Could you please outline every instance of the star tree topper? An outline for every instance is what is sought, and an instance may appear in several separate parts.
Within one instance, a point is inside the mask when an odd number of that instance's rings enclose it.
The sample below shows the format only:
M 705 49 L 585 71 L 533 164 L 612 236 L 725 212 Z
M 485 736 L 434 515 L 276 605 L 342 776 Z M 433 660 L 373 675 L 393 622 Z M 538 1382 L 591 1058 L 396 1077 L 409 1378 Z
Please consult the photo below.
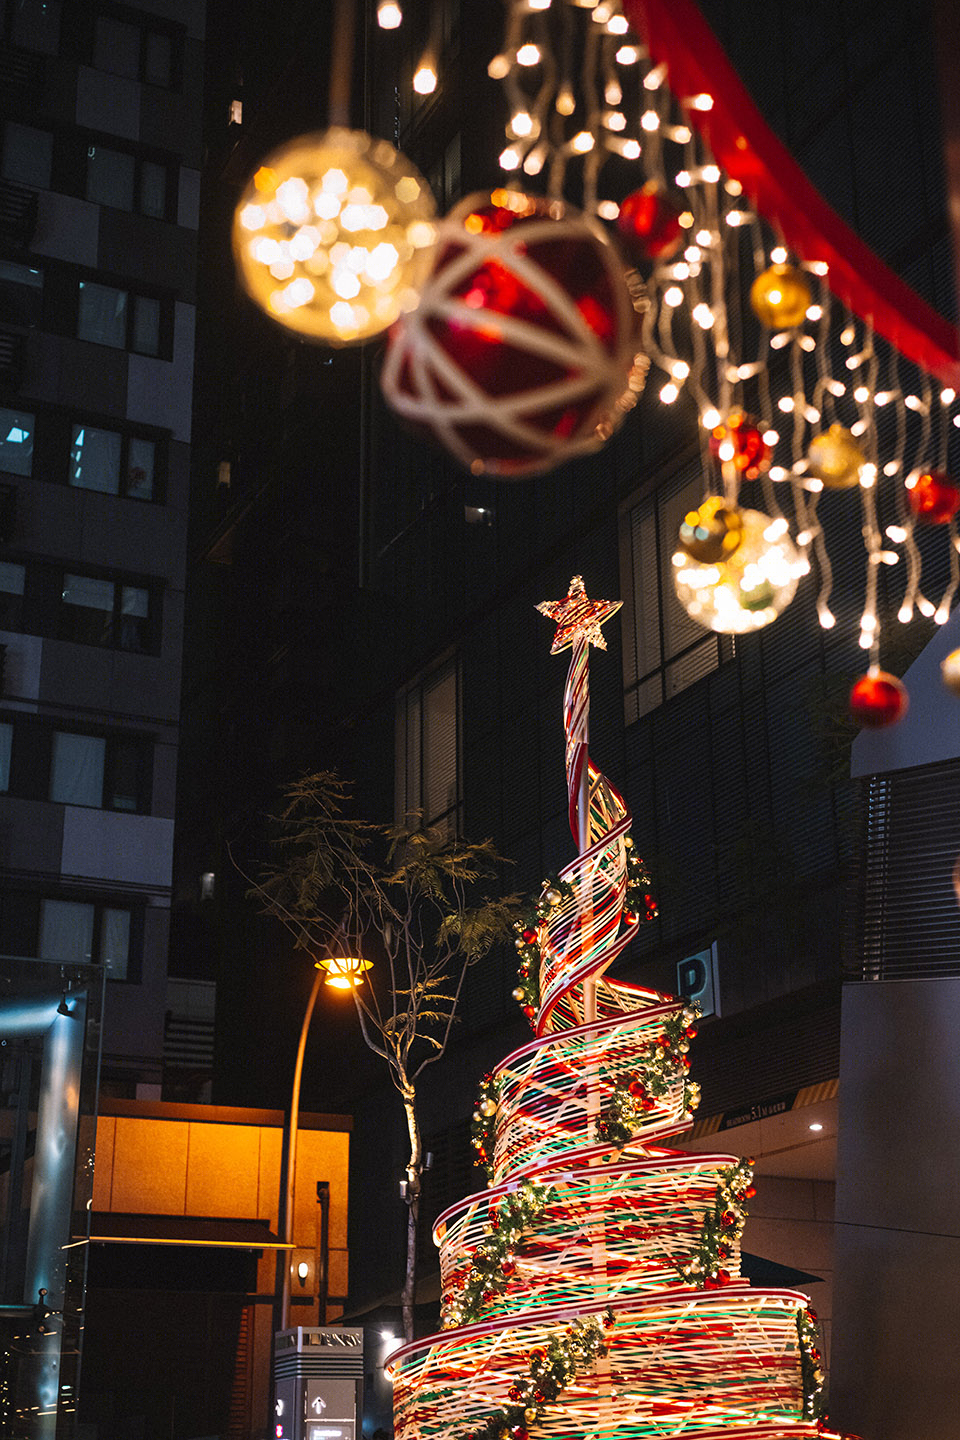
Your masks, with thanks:
M 621 608 L 621 601 L 588 600 L 581 575 L 575 575 L 571 581 L 567 596 L 560 601 L 543 601 L 536 606 L 537 610 L 557 622 L 557 628 L 551 648 L 551 654 L 556 654 L 569 647 L 579 638 L 601 649 L 606 649 L 606 643 L 599 627 Z

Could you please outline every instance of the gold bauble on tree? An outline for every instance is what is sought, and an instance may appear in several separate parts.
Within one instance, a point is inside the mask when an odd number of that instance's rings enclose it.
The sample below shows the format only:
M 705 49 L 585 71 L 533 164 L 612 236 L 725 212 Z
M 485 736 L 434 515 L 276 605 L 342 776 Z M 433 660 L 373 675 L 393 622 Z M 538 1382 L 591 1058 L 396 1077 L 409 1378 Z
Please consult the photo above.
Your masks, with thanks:
M 388 143 L 357 131 L 335 127 L 323 133 L 300 136 L 269 155 L 251 179 L 235 211 L 232 241 L 238 272 L 249 296 L 277 322 L 313 340 L 336 344 L 359 342 L 383 331 L 418 304 L 419 288 L 429 272 L 432 258 L 435 206 L 429 187 L 410 162 Z
M 807 455 L 810 474 L 820 480 L 827 489 L 847 489 L 858 485 L 862 468 L 867 460 L 851 431 L 835 422 L 827 431 L 815 437 L 809 445 Z
M 779 263 L 769 267 L 758 275 L 751 286 L 750 295 L 751 306 L 760 321 L 770 329 L 789 329 L 801 324 L 811 303 L 811 292 L 809 284 L 803 272 L 796 267 L 785 263 Z

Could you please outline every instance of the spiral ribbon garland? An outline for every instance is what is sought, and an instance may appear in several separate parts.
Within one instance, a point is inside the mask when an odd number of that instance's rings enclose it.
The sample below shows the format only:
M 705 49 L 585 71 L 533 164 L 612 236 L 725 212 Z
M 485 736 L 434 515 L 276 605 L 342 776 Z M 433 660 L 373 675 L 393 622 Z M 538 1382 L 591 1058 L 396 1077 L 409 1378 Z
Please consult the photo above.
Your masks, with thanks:
M 590 762 L 587 746 L 589 643 L 605 649 L 599 627 L 619 606 L 589 599 L 576 576 L 565 599 L 537 607 L 559 623 L 553 649 L 573 648 L 563 704 L 570 820 L 580 853 L 564 870 L 538 928 L 542 958 L 536 1038 L 507 1057 L 485 1081 L 475 1123 L 490 1116 L 490 1188 L 457 1203 L 439 1218 L 433 1235 L 440 1250 L 443 1331 L 405 1345 L 391 1357 L 397 1440 L 528 1440 L 531 1427 L 548 1440 L 576 1440 L 600 1435 L 618 1440 L 744 1440 L 823 1436 L 812 1386 L 818 1373 L 806 1297 L 793 1291 L 751 1289 L 740 1277 L 740 1245 L 750 1168 L 731 1154 L 684 1155 L 656 1144 L 689 1126 L 697 1089 L 687 1079 L 689 1041 L 697 1015 L 683 1001 L 603 977 L 633 932 L 624 916 L 629 811 L 615 788 Z

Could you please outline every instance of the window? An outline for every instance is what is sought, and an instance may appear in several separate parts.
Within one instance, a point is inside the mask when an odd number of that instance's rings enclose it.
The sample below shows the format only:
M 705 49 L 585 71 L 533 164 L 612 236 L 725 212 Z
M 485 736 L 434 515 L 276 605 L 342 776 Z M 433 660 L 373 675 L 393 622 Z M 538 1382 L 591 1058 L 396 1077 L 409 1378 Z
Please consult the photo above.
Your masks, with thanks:
M 94 282 L 80 281 L 77 332 L 78 339 L 155 356 L 160 354 L 160 329 L 161 309 L 159 300 Z
M 2 172 L 5 179 L 39 189 L 49 188 L 50 184 L 53 150 L 53 137 L 50 132 L 9 120 L 5 127 L 2 160 Z
M 138 739 L 124 736 L 100 736 L 54 731 L 52 740 L 48 799 L 58 803 L 135 812 L 143 808 L 144 743 Z
M 5 561 L 0 561 L 0 629 L 16 631 L 20 629 L 22 621 L 22 609 L 25 581 L 25 568 L 23 564 Z
M 0 407 L 0 471 L 28 477 L 32 472 L 35 417 L 32 413 Z
M 67 572 L 63 578 L 60 613 L 59 635 L 62 639 L 144 653 L 151 650 L 154 644 L 151 594 L 148 588 L 110 580 Z
M 171 87 L 174 79 L 174 46 L 171 32 L 152 26 L 135 24 L 110 16 L 102 15 L 97 18 L 93 52 L 93 65 L 97 69 L 160 86 Z
M 460 686 L 458 661 L 451 660 L 401 692 L 397 697 L 395 743 L 395 815 L 398 824 L 419 813 L 424 826 L 435 826 L 449 833 L 459 833 L 462 820 L 462 804 L 460 770 Z
M 106 969 L 108 980 L 126 980 L 130 978 L 131 936 L 131 912 L 129 908 L 44 897 L 40 902 L 40 916 L 38 950 L 39 957 L 77 964 L 99 963 Z
M 6 322 L 27 328 L 35 327 L 42 322 L 43 290 L 43 272 L 33 266 L 0 259 L 0 314 Z
M 14 45 L 24 49 L 46 54 L 57 54 L 59 45 L 61 5 L 59 0 L 17 0 L 13 6 L 10 37 Z
M 704 485 L 699 460 L 682 467 L 681 474 L 625 509 L 621 537 L 622 582 L 625 599 L 622 628 L 624 652 L 625 718 L 628 725 L 709 673 L 734 653 L 732 638 L 707 632 L 682 609 L 674 594 L 671 563 L 682 518 L 686 512 L 697 507 L 703 499 Z
M 10 770 L 13 736 L 13 725 L 9 722 L 0 722 L 0 790 L 4 793 L 8 792 L 10 787 Z
M 167 166 L 159 162 L 140 158 L 132 153 L 92 142 L 86 148 L 86 198 L 92 202 L 128 211 L 136 211 L 154 218 L 165 218 L 167 206 Z
M 70 486 L 151 501 L 155 497 L 156 446 L 154 441 L 88 425 L 75 423 L 72 427 L 69 473 Z

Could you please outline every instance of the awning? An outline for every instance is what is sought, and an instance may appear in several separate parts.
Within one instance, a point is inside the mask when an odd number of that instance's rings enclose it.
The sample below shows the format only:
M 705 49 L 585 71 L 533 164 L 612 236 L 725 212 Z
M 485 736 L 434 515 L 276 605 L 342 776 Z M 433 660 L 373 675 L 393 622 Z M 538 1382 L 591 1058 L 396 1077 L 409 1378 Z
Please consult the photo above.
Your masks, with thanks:
M 91 1215 L 90 1244 L 128 1244 L 212 1247 L 257 1250 L 291 1250 L 293 1246 L 285 1243 L 270 1230 L 270 1222 L 264 1219 L 224 1218 L 137 1214 L 93 1211 Z M 76 1236 L 73 1243 L 83 1243 L 86 1237 Z

